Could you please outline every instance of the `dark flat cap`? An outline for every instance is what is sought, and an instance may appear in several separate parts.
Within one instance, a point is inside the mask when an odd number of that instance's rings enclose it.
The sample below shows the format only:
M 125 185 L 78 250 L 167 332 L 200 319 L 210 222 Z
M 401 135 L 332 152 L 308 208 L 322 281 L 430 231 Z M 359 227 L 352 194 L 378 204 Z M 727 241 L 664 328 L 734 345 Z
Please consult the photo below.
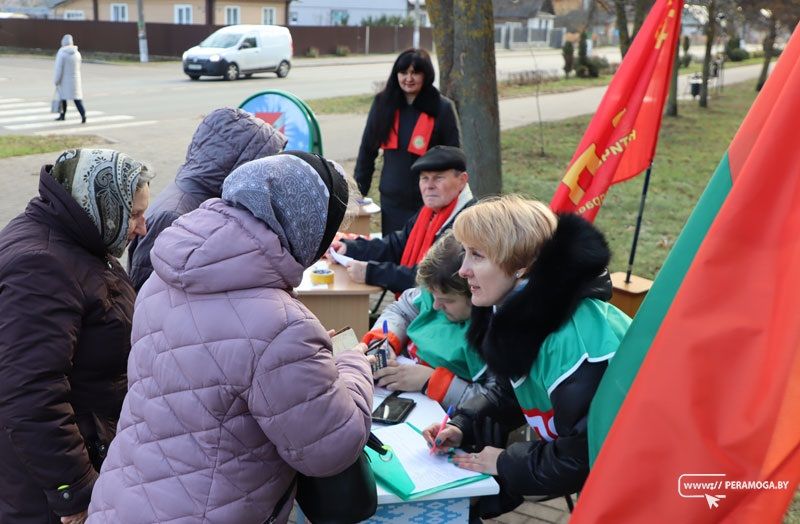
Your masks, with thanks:
M 432 171 L 436 172 L 454 169 L 461 171 L 466 171 L 466 158 L 462 150 L 456 147 L 439 145 L 429 149 L 425 154 L 415 161 L 411 168 L 412 174 L 417 175 L 422 171 Z

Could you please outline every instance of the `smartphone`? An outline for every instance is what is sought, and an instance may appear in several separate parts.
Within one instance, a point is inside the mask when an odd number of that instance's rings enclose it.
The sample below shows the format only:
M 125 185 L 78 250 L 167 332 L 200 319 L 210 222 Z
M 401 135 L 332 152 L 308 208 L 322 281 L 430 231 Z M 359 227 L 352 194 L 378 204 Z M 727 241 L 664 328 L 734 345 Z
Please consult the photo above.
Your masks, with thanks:
M 348 326 L 346 326 L 332 336 L 333 355 L 335 356 L 343 351 L 351 349 L 357 345 L 359 341 L 353 329 Z
M 373 341 L 368 347 L 366 354 L 368 356 L 376 356 L 376 361 L 371 364 L 372 370 L 373 373 L 380 369 L 385 368 L 388 364 L 388 341 L 379 339 Z
M 403 398 L 396 396 L 400 393 L 395 392 L 381 402 L 381 404 L 372 412 L 372 421 L 385 424 L 395 424 L 403 422 L 414 407 L 416 403 L 413 399 Z

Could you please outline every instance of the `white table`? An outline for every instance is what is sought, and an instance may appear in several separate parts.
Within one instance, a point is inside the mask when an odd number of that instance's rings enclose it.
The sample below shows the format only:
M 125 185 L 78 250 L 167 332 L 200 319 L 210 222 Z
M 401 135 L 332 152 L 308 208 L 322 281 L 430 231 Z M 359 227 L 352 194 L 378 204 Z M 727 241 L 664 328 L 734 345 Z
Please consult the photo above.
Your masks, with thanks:
M 365 522 L 370 523 L 405 523 L 414 522 L 437 523 L 468 523 L 470 497 L 493 495 L 499 493 L 499 486 L 493 478 L 488 478 L 435 493 L 409 501 L 404 501 L 399 497 L 387 491 L 378 482 L 377 489 L 378 508 L 375 515 Z M 402 393 L 400 397 L 411 398 L 416 401 L 416 405 L 405 421 L 421 430 L 433 423 L 441 423 L 446 413 L 437 402 L 420 393 Z M 373 406 L 376 407 L 390 392 L 382 388 L 376 388 Z M 299 507 L 296 505 L 296 520 L 298 524 L 304 524 L 306 520 Z
M 377 487 L 378 509 L 375 515 L 366 522 L 373 523 L 439 522 L 444 523 L 468 521 L 469 499 L 473 497 L 497 494 L 500 489 L 494 478 L 490 477 L 475 482 L 459 486 L 410 501 L 404 501 L 399 497 L 383 488 L 379 482 Z M 434 423 L 438 424 L 443 420 L 445 413 L 439 403 L 420 393 L 402 393 L 401 397 L 410 398 L 416 400 L 416 405 L 405 421 L 422 430 Z M 377 406 L 389 393 L 386 389 L 376 388 L 373 405 Z

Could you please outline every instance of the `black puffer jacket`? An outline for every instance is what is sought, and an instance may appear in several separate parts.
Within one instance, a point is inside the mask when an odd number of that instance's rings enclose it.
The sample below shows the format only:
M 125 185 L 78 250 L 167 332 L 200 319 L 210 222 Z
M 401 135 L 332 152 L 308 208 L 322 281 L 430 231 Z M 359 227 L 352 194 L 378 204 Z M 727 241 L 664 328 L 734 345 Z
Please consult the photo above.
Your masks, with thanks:
M 98 230 L 70 194 L 47 172 L 49 165 L 40 174 L 39 196 L 30 202 L 25 212 L 12 220 L 0 234 L 0 429 L 0 522 L 42 524 L 57 515 L 70 515 L 86 510 L 104 452 L 113 437 L 127 387 L 126 368 L 130 346 L 131 324 L 135 294 L 128 277 L 116 259 L 108 255 Z
M 220 197 L 224 180 L 235 168 L 247 162 L 280 152 L 286 144 L 286 137 L 271 126 L 240 109 L 222 108 L 211 112 L 197 128 L 187 151 L 185 163 L 181 166 L 174 181 L 163 190 L 149 207 L 146 213 L 147 234 L 134 240 L 129 247 L 129 274 L 136 290 L 140 289 L 152 272 L 150 253 L 157 236 L 180 216 L 196 209 L 206 200 Z
M 571 317 L 584 297 L 608 301 L 611 297 L 611 282 L 606 267 L 610 258 L 610 253 L 601 233 L 585 220 L 574 215 L 562 215 L 554 237 L 547 242 L 529 273 L 530 279 L 525 287 L 512 295 L 493 313 L 491 307 L 473 307 L 471 328 L 468 335 L 473 345 L 478 348 L 492 371 L 511 379 L 528 374 L 545 339 Z M 554 440 L 512 444 L 498 458 L 498 479 L 504 492 L 519 495 L 537 495 L 554 496 L 574 493 L 581 488 L 589 472 L 587 433 L 587 417 L 590 404 L 608 362 L 591 363 L 586 361 L 570 376 L 556 387 L 550 395 L 558 437 Z M 464 446 L 481 445 L 480 439 L 473 431 L 474 420 L 481 420 L 487 417 L 502 422 L 519 415 L 520 408 L 507 379 L 481 397 L 463 405 L 451 422 L 464 432 Z

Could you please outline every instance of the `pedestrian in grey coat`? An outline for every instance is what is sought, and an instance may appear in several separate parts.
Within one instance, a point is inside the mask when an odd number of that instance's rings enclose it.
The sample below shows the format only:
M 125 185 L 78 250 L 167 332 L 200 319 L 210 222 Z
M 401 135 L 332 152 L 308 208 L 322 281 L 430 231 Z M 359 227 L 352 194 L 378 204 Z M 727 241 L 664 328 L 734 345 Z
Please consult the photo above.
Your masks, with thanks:
M 72 35 L 66 33 L 62 38 L 60 48 L 56 56 L 54 79 L 57 95 L 60 100 L 59 117 L 55 120 L 65 120 L 67 101 L 73 100 L 81 116 L 81 122 L 86 123 L 86 113 L 82 101 L 83 97 L 80 68 L 82 59 L 78 48 L 74 45 Z

